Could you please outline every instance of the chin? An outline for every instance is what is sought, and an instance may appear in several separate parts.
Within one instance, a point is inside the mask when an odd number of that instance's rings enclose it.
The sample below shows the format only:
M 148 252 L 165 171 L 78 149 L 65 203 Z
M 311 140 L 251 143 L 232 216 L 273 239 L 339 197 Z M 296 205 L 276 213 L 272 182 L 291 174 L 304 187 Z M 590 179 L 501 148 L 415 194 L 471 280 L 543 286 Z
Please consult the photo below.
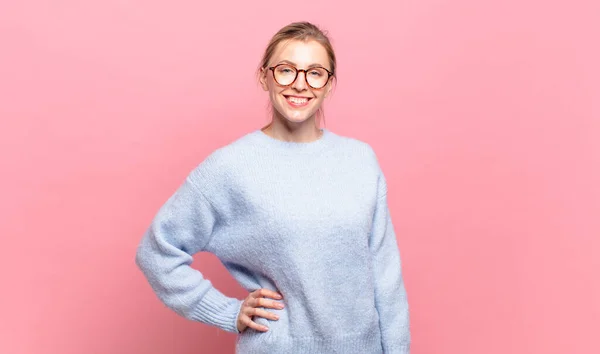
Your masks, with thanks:
M 307 120 L 311 117 L 310 116 L 306 115 L 299 116 L 289 115 L 284 115 L 285 119 L 291 122 L 299 123 Z
M 313 115 L 314 117 L 315 112 L 311 111 L 294 110 L 282 109 L 278 110 L 278 111 L 282 118 L 283 118 L 288 121 L 296 123 L 300 123 L 310 119 Z
M 309 120 L 313 116 L 307 115 L 298 116 L 290 115 L 286 115 L 288 114 L 282 116 L 287 120 L 287 121 L 295 123 L 302 123 Z

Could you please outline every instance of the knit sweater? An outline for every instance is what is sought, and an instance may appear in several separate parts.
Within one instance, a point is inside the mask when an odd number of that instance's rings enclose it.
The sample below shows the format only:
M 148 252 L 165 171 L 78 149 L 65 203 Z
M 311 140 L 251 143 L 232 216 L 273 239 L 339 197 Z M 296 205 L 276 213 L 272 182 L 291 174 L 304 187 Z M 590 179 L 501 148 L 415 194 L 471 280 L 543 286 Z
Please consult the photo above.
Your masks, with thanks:
M 138 245 L 135 261 L 159 299 L 167 306 L 184 317 L 236 334 L 236 354 L 282 353 L 289 354 L 329 353 L 352 354 L 407 354 L 410 347 L 409 311 L 398 245 L 388 207 L 386 180 L 373 149 L 367 142 L 339 135 L 325 128 L 320 138 L 310 142 L 288 142 L 271 137 L 258 129 L 250 132 L 215 150 L 195 166 L 157 213 Z M 202 251 L 214 254 L 243 288 L 250 292 L 260 288 L 267 288 L 281 293 L 284 309 L 260 308 L 280 315 L 278 321 L 254 316 L 254 321 L 270 328 L 266 333 L 248 327 L 240 333 L 236 324 L 243 300 L 224 295 L 199 271 L 190 267 L 193 255 Z

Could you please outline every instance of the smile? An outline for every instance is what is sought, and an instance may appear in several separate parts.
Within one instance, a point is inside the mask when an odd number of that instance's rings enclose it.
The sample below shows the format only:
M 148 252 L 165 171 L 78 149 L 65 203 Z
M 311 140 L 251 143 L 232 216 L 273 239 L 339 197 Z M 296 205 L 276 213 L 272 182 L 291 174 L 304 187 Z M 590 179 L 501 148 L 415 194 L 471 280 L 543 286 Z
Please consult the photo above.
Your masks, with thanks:
M 312 98 L 307 97 L 289 96 L 284 95 L 285 99 L 286 98 L 287 103 L 294 107 L 302 107 L 307 105 Z

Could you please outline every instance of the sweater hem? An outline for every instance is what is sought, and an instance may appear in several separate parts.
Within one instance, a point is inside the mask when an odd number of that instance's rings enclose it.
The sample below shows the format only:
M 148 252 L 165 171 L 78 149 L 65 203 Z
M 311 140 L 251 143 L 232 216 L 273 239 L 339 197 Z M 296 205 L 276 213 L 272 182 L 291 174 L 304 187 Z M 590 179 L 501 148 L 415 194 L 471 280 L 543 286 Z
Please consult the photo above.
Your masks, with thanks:
M 389 344 L 384 346 L 383 354 L 409 354 L 410 352 L 410 344 Z
M 239 335 L 236 343 L 235 354 L 258 354 L 277 353 L 296 354 L 317 353 L 340 354 L 383 354 L 383 349 L 381 339 L 377 332 L 369 332 L 349 334 L 341 336 L 321 337 L 295 337 L 271 336 L 266 332 L 259 332 L 250 330 L 250 333 L 243 333 Z M 397 353 L 395 350 L 389 353 Z M 408 353 L 408 351 L 400 353 Z

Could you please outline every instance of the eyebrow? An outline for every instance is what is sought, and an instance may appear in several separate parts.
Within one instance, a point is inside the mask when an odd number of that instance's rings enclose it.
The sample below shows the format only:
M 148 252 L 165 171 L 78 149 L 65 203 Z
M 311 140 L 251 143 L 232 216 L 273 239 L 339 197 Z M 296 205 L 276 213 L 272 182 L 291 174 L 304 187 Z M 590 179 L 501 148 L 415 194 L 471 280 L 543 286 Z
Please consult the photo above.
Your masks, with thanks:
M 287 60 L 283 60 L 277 63 L 280 64 L 284 64 L 282 63 L 290 64 L 297 67 L 297 63 L 296 65 L 294 62 Z M 310 65 L 309 64 L 308 68 L 319 67 L 325 68 L 326 67 L 320 64 L 314 63 Z

